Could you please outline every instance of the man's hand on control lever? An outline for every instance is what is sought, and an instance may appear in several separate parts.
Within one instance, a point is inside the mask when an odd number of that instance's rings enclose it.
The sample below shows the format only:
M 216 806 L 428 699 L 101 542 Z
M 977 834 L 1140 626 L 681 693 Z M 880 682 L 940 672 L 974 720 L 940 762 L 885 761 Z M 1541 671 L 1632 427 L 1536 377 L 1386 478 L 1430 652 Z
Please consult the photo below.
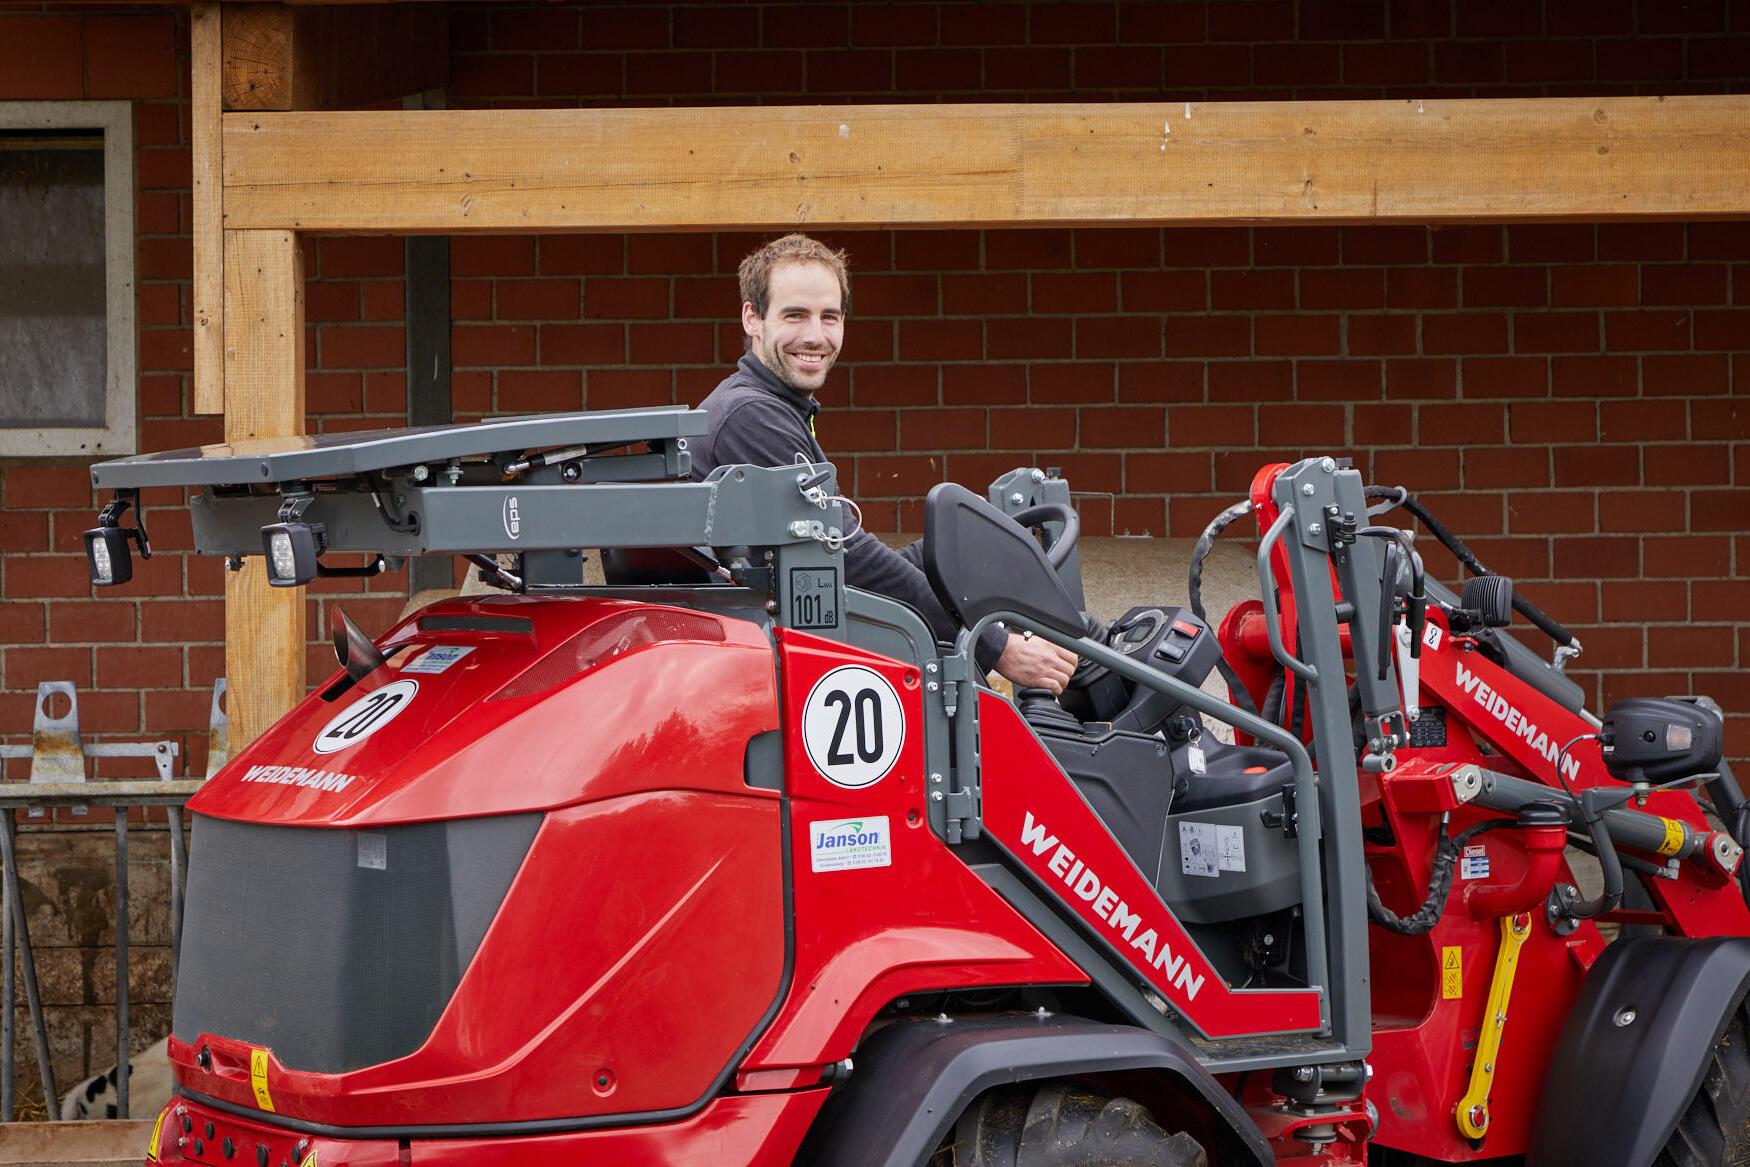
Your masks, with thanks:
M 1006 646 L 997 661 L 995 670 L 1019 688 L 1043 688 L 1055 695 L 1061 694 L 1077 665 L 1077 655 L 1029 633 L 1010 632 Z

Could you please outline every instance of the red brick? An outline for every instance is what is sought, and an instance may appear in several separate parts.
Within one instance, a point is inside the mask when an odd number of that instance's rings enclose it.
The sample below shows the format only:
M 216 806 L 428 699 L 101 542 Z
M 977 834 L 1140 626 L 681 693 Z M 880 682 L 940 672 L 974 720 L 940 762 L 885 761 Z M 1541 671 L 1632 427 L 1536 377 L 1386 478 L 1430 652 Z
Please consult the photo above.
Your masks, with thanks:
M 989 90 L 1067 89 L 1071 86 L 1074 56 L 1069 49 L 1051 48 L 1011 48 L 987 50 L 984 54 L 984 69 L 985 87 Z
M 596 365 L 621 363 L 625 358 L 625 326 L 618 324 L 547 324 L 539 329 L 540 361 L 547 364 Z
M 176 234 L 182 230 L 181 207 L 181 198 L 176 192 L 162 191 L 144 191 L 138 195 L 136 207 L 136 230 L 142 236 L 158 234 Z M 147 105 L 140 105 L 135 108 L 155 108 Z
M 1161 248 L 1161 232 L 1156 229 L 1105 228 L 1101 229 L 1079 229 L 1072 232 L 1076 267 L 1081 268 L 1132 268 L 1153 266 L 1160 262 Z
M 1550 388 L 1556 396 L 1621 397 L 1638 395 L 1640 382 L 1636 360 L 1632 357 L 1610 356 L 1558 356 L 1550 361 Z
M 357 373 L 309 372 L 306 376 L 306 409 L 313 414 L 357 413 L 363 409 L 363 389 L 361 376 Z
M 1258 414 L 1259 439 L 1264 445 L 1305 449 L 1317 447 L 1335 448 L 1346 444 L 1346 420 L 1344 408 L 1334 405 L 1279 405 L 1262 408 Z
M 1515 357 L 1476 357 L 1463 359 L 1461 370 L 1463 396 L 1469 399 L 1484 399 L 1508 397 L 1540 397 L 1549 393 L 1549 362 L 1545 357 Z
M 977 55 L 956 49 L 911 49 L 897 53 L 895 57 L 895 85 L 898 90 L 934 94 L 977 91 L 981 84 L 980 65 Z
M 1398 86 L 1424 83 L 1430 80 L 1430 54 L 1427 46 L 1410 42 L 1385 43 L 1343 45 L 1343 79 L 1347 86 Z
M 1137 316 L 1099 317 L 1082 318 L 1075 322 L 1075 355 L 1080 359 L 1101 358 L 1156 357 L 1161 356 L 1161 322 L 1151 315 Z
M 1643 392 L 1648 396 L 1669 396 L 1722 395 L 1728 392 L 1729 371 L 1728 358 L 1725 354 L 1676 354 L 1672 355 L 1649 355 L 1641 358 Z
M 311 281 L 306 286 L 305 308 L 306 320 L 311 323 L 356 322 L 360 317 L 360 286 L 357 282 Z
M 989 445 L 992 450 L 1027 450 L 1054 439 L 1046 435 L 1070 435 L 1076 432 L 1077 411 L 1071 408 L 1048 408 L 1032 406 L 1019 409 L 994 409 L 989 411 Z
M 625 269 L 625 235 L 589 235 L 546 235 L 538 240 L 539 268 L 542 275 L 620 275 Z
M 1174 449 L 1209 447 L 1220 449 L 1249 446 L 1256 442 L 1256 420 L 1254 407 L 1243 405 L 1220 405 L 1198 406 L 1187 405 L 1173 409 L 1168 420 L 1170 442 Z
M 1463 301 L 1466 307 L 1543 307 L 1550 303 L 1547 269 L 1542 267 L 1522 266 L 1507 267 L 1490 266 L 1465 268 L 1463 272 Z
M 1112 366 L 1085 361 L 1077 361 L 1073 364 L 1053 365 L 1029 365 L 1027 371 L 1027 398 L 1033 402 L 1090 401 L 1112 401 Z
M 405 416 L 407 407 L 406 390 L 406 375 L 404 370 L 365 373 L 365 411 L 372 414 L 392 413 Z
M 403 322 L 405 317 L 405 289 L 402 283 L 391 281 L 370 281 L 361 285 L 364 319 L 371 321 L 392 322 Z
M 1182 453 L 1174 451 L 1159 452 L 1127 454 L 1124 459 L 1124 487 L 1127 492 L 1172 494 L 1206 492 L 1213 488 L 1211 457 L 1206 453 Z
M 1381 362 L 1373 360 L 1302 360 L 1295 362 L 1295 395 L 1299 400 L 1369 402 L 1378 400 L 1382 396 L 1383 370 Z M 1368 411 L 1379 407 L 1367 406 Z
M 404 242 L 402 238 L 390 236 L 323 237 L 317 243 L 318 273 L 323 279 L 403 276 L 405 271 Z
M 325 369 L 370 368 L 384 368 L 400 366 L 405 363 L 405 330 L 401 328 L 372 326 L 332 326 L 321 329 L 321 367 Z
M 1379 269 L 1315 270 L 1299 272 L 1300 307 L 1307 310 L 1332 309 L 1376 309 L 1384 307 L 1384 273 Z
M 624 58 L 624 94 L 632 96 L 646 95 L 661 98 L 690 94 L 704 94 L 710 92 L 714 54 L 705 52 L 634 53 Z
M 1721 536 L 1689 535 L 1662 536 L 1654 534 L 1643 539 L 1646 574 L 1652 576 L 1696 579 L 1692 592 L 1692 600 L 1698 613 L 1704 609 L 1704 593 L 1719 588 L 1719 584 L 1705 584 L 1700 577 L 1724 575 L 1730 571 L 1731 553 L 1730 540 Z M 1601 497 L 1601 517 L 1608 520 L 1611 512 L 1609 496 Z M 1750 590 L 1750 581 L 1733 581 L 1728 587 Z M 1677 517 L 1680 512 L 1670 512 L 1666 520 Z M 1708 600 L 1718 598 L 1716 591 Z
M 1154 46 L 1083 46 L 1075 50 L 1074 67 L 1074 84 L 1077 89 L 1108 91 L 1131 89 L 1158 91 L 1162 81 L 1162 51 Z
M 1028 303 L 1028 277 L 1023 274 L 994 274 L 944 275 L 940 277 L 941 311 L 953 315 L 981 315 L 1025 313 Z M 859 281 L 856 292 L 856 308 L 861 311 L 863 282 Z
M 1159 407 L 1102 407 L 1081 409 L 1078 443 L 1082 448 L 1156 448 L 1164 445 L 1165 427 L 1165 411 Z
M 1516 351 L 1522 353 L 1581 353 L 1596 352 L 1599 347 L 1597 314 L 1586 312 L 1562 313 L 1521 313 L 1514 315 L 1514 342 Z
M 890 93 L 894 86 L 894 54 L 888 50 L 857 50 L 853 51 L 811 51 L 806 54 L 806 89 L 811 94 Z M 1067 54 L 1064 54 L 1065 67 L 1067 71 Z
M 1207 308 L 1206 274 L 1201 271 L 1126 271 L 1120 275 L 1121 307 L 1126 312 L 1198 312 Z
M 1024 43 L 1026 37 L 1027 9 L 1017 5 L 966 5 L 962 6 L 944 6 L 937 11 L 939 42 L 946 45 L 987 46 Z
M 536 241 L 532 236 L 463 236 L 452 237 L 450 244 L 451 273 L 453 277 L 533 275 Z
M 1502 81 L 1507 75 L 1506 53 L 1500 43 L 1492 41 L 1447 41 L 1434 46 L 1434 80 L 1442 85 L 1486 85 Z
M 1204 366 L 1199 360 L 1158 362 L 1126 362 L 1118 367 L 1118 400 L 1129 402 L 1155 401 L 1170 402 L 1192 402 L 1202 400 L 1204 391 Z
M 140 279 L 154 279 L 186 280 L 192 276 L 192 248 L 187 238 L 144 238 L 137 241 L 136 251 Z
M 1750 339 L 1750 307 L 1696 311 L 1694 318 L 1694 347 L 1699 350 L 1731 351 L 1743 348 Z
M 124 648 L 100 648 L 95 650 L 95 683 L 98 688 L 129 689 L 160 689 L 180 687 L 182 680 L 182 650 L 174 647 L 147 647 L 135 645 Z
M 938 311 L 938 289 L 936 276 L 921 274 L 879 274 L 859 277 L 854 285 L 855 307 L 859 315 L 894 316 L 920 316 L 935 315 Z
M 1554 567 L 1556 575 L 1607 578 L 1635 577 L 1640 571 L 1640 542 L 1637 538 L 1600 536 L 1564 538 L 1555 541 Z M 1585 638 L 1589 650 L 1593 648 L 1596 637 L 1590 634 Z
M 179 80 L 175 19 L 169 14 L 142 16 L 93 16 L 85 21 L 85 97 L 90 98 L 173 98 L 178 96 Z
M 451 281 L 451 302 L 450 313 L 452 321 L 483 321 L 492 319 L 492 304 L 493 282 L 489 279 L 459 279 Z
M 1190 268 L 1247 266 L 1250 262 L 1252 232 L 1242 228 L 1173 228 L 1164 232 L 1162 241 L 1164 261 L 1168 266 Z
M 1540 449 L 1514 448 L 1471 448 L 1464 450 L 1464 486 L 1468 489 L 1531 487 L 1546 487 L 1550 484 L 1549 453 Z
M 736 279 L 729 276 L 710 276 L 694 278 L 677 278 L 672 283 L 673 313 L 675 318 L 700 318 L 722 322 L 726 314 L 735 316 L 739 298 Z
M 1020 229 L 988 232 L 985 237 L 985 267 L 990 270 L 1040 268 L 1050 270 L 1069 268 L 1072 263 L 1073 238 L 1070 231 L 1058 229 Z
M 1207 366 L 1208 397 L 1213 402 L 1225 401 L 1247 403 L 1288 401 L 1293 398 L 1294 362 L 1286 360 L 1214 361 Z
M 1684 444 L 1669 446 L 1647 445 L 1641 448 L 1643 467 L 1642 481 L 1648 485 L 1671 486 L 1726 485 L 1732 481 L 1731 448 L 1725 445 L 1690 442 Z
M 1212 309 L 1219 311 L 1270 309 L 1293 309 L 1295 305 L 1295 272 L 1283 270 L 1212 271 L 1209 276 Z
M 1313 227 L 1273 227 L 1257 229 L 1254 236 L 1254 261 L 1257 266 L 1309 266 L 1335 264 L 1339 257 L 1339 231 L 1335 228 Z
M 1496 404 L 1423 404 L 1418 409 L 1419 441 L 1428 445 L 1464 445 L 1473 446 L 1502 443 L 1505 439 L 1506 411 Z
M 83 689 L 90 689 L 92 681 L 92 648 L 52 647 L 8 647 L 4 653 L 5 684 L 7 688 L 34 691 L 39 683 L 46 681 L 69 681 Z M 94 727 L 88 722 L 86 726 L 87 733 Z
M 851 373 L 851 397 L 859 406 L 880 405 L 932 405 L 938 402 L 938 376 L 935 367 L 924 365 L 877 365 L 863 364 L 853 366 Z
M 1166 322 L 1164 351 L 1167 356 L 1194 357 L 1248 356 L 1251 352 L 1251 318 L 1244 316 L 1208 316 L 1170 319 Z
M 1684 265 L 1645 265 L 1640 270 L 1642 288 L 1640 302 L 1643 306 L 1678 305 L 1703 305 L 1722 304 L 1726 302 L 1727 268 L 1722 264 L 1688 264 Z
M 1456 307 L 1458 302 L 1458 276 L 1455 270 L 1435 268 L 1391 268 L 1386 271 L 1387 304 L 1394 309 L 1439 309 Z
M 82 21 L 74 16 L 51 17 L 8 13 L 0 17 L 0 99 L 33 99 L 78 98 L 83 96 L 83 76 Z
M 673 376 L 666 370 L 592 370 L 587 374 L 585 388 L 585 407 L 591 409 L 613 409 L 668 404 L 674 402 Z
M 1338 317 L 1312 317 L 1307 314 L 1295 317 L 1257 317 L 1255 351 L 1260 355 L 1287 355 L 1291 357 L 1332 357 L 1341 351 L 1341 330 Z
M 997 318 L 989 321 L 986 330 L 989 358 L 997 360 L 1070 358 L 1073 353 L 1073 322 L 1067 318 L 1028 318 Z M 977 328 L 977 321 L 943 321 L 936 324 L 954 327 L 956 336 L 969 345 Z M 902 354 L 906 331 L 922 327 L 931 322 L 918 321 L 902 323 Z
M 537 329 L 531 325 L 470 325 L 455 325 L 452 331 L 452 357 L 457 366 L 497 367 L 535 364 Z
M 1112 312 L 1117 309 L 1117 280 L 1114 274 L 1103 272 L 1067 272 L 1063 273 L 1035 273 L 1029 277 L 1032 311 L 1048 313 L 1085 313 Z
M 1598 428 L 1596 407 L 1589 401 L 1533 401 L 1509 405 L 1510 441 L 1517 444 L 1530 443 L 1591 443 L 1596 441 Z
M 1391 36 L 1400 39 L 1444 39 L 1451 34 L 1452 14 L 1448 5 L 1440 0 L 1392 0 L 1388 10 Z
M 1498 263 L 1505 255 L 1503 229 L 1497 226 L 1445 226 L 1430 228 L 1432 258 L 1435 263 Z
M 140 190 L 168 190 L 185 191 L 189 189 L 192 179 L 192 151 L 187 148 L 143 148 L 136 152 L 136 174 Z
M 1500 353 L 1507 351 L 1507 319 L 1503 314 L 1473 314 L 1433 315 L 1423 318 L 1423 351 L 1430 354 Z
M 89 469 L 82 465 L 63 466 L 26 463 L 5 468 L 3 476 L 5 507 L 9 510 L 24 508 L 83 507 L 91 506 L 94 496 Z
M 1587 487 L 1633 485 L 1642 481 L 1640 451 L 1632 446 L 1600 446 L 1558 447 L 1552 451 L 1556 485 L 1566 487 Z
M 1686 45 L 1689 53 L 1688 71 L 1690 79 L 1697 81 L 1716 79 L 1730 82 L 1741 76 L 1745 59 L 1750 53 L 1750 36 L 1737 36 L 1729 38 L 1712 38 L 1677 41 L 1678 45 Z M 1740 20 L 1737 26 L 1740 30 L 1746 27 Z
M 941 368 L 941 395 L 943 403 L 953 405 L 981 405 L 1025 402 L 1027 395 L 1027 380 L 1025 366 L 981 364 L 977 366 L 952 365 Z
M 590 50 L 665 48 L 669 42 L 669 9 L 660 7 L 592 8 L 582 12 L 581 45 Z
M 496 283 L 496 317 L 500 320 L 571 320 L 579 317 L 581 310 L 581 292 L 579 282 L 574 279 L 529 279 L 525 280 L 501 280 Z
M 1596 251 L 1594 229 L 1591 224 L 1534 224 L 1508 226 L 1508 258 L 1515 263 L 1540 262 L 1562 263 L 1573 262 L 1589 262 L 1595 258 Z
M 1552 273 L 1552 290 L 1549 302 L 1556 307 L 1629 306 L 1640 302 L 1636 267 L 1628 265 L 1587 265 L 1555 268 Z
M 1655 620 L 1682 621 L 1690 617 L 1687 590 L 1668 581 L 1628 580 L 1609 580 L 1600 585 L 1603 619 L 1613 622 L 1641 622 Z
M 651 323 L 631 325 L 629 329 L 629 360 L 635 364 L 677 364 L 710 362 L 714 359 L 713 328 L 710 324 L 690 323 Z
M 1385 26 L 1386 8 L 1384 4 L 1361 3 L 1347 4 L 1346 3 L 1305 5 L 1300 8 L 1300 40 L 1371 40 L 1384 38 L 1386 31 Z
M 4 546 L 9 554 L 33 551 L 40 551 L 49 549 L 49 516 L 46 512 L 13 510 L 10 504 L 6 510 L 0 510 L 0 546 Z M 84 526 L 91 527 L 92 513 L 88 510 L 77 512 L 85 516 Z M 158 525 L 154 522 L 154 533 Z
M 1610 312 L 1605 314 L 1605 346 L 1610 351 L 1650 351 L 1686 349 L 1690 347 L 1690 322 L 1688 313 L 1681 311 L 1643 311 L 1639 312 Z
M 530 56 L 492 55 L 456 52 L 451 58 L 448 90 L 452 97 L 464 99 L 531 95 L 536 92 L 535 73 L 536 58 Z M 546 56 L 540 57 L 543 75 L 563 62 L 579 60 L 574 56 Z M 541 92 L 564 92 L 564 87 L 559 85 L 550 87 L 544 84 Z M 615 82 L 617 87 L 618 75 L 616 67 Z
M 573 411 L 583 407 L 582 376 L 575 370 L 504 370 L 497 374 L 497 406 L 500 411 L 519 413 Z
M 1652 440 L 1680 440 L 1686 436 L 1687 429 L 1685 411 L 1681 404 L 1632 400 L 1628 401 L 1604 401 L 1599 406 L 1601 439 L 1606 442 L 1642 442 Z M 1733 436 L 1729 428 L 1719 431 L 1702 428 L 1698 418 L 1697 431 L 1723 437 Z
M 710 235 L 689 233 L 671 234 L 634 234 L 627 239 L 627 269 L 629 273 L 668 276 L 684 274 L 711 274 L 715 267 L 713 241 Z
M 983 356 L 983 339 L 981 324 L 975 320 L 954 320 L 927 319 L 904 321 L 899 330 L 899 352 L 901 359 L 912 361 L 957 360 L 976 360 Z M 992 357 L 1007 357 L 1033 355 L 1007 348 L 999 353 L 994 336 L 991 351 Z
M 620 319 L 661 319 L 670 316 L 670 281 L 658 278 L 591 278 L 586 280 L 583 293 L 585 316 L 597 320 Z
M 1254 83 L 1260 86 L 1335 86 L 1341 83 L 1342 71 L 1341 48 L 1334 46 L 1302 43 L 1265 43 L 1252 46 L 1252 72 Z

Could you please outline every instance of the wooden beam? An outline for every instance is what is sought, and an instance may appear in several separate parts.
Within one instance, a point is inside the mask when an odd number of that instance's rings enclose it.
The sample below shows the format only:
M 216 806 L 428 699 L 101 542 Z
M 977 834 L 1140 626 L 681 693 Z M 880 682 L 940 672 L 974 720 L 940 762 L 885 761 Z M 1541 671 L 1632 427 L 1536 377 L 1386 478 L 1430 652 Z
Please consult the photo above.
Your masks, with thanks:
M 1750 95 L 1699 97 L 1074 105 L 1007 105 L 430 111 L 225 116 L 226 215 L 228 227 L 432 233 L 837 227 L 1512 221 L 1738 217 L 1750 213 Z
M 281 3 L 231 4 L 224 5 L 223 99 L 226 109 L 256 111 L 333 109 L 366 105 L 446 86 L 448 71 L 448 23 L 446 10 L 436 5 L 293 6 Z
M 300 434 L 305 424 L 304 282 L 300 241 L 293 232 L 271 231 L 227 231 L 225 237 L 227 440 Z M 302 588 L 272 588 L 266 583 L 263 559 L 249 556 L 243 571 L 226 573 L 226 664 L 230 748 L 233 756 L 303 698 L 305 691 L 306 597 Z
M 223 264 L 223 200 L 220 80 L 222 54 L 220 5 L 214 0 L 191 5 L 191 126 L 193 171 L 192 194 L 194 274 L 193 293 L 193 412 L 212 415 L 224 411 Z

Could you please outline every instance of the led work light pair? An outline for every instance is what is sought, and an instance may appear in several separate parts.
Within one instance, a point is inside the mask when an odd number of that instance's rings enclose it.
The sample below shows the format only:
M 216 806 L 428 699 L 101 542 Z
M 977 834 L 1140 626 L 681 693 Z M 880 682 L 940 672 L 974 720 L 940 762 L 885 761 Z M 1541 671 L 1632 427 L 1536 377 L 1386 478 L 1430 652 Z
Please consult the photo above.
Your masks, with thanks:
M 320 575 L 373 575 L 387 566 L 382 557 L 362 568 L 325 568 L 317 561 L 327 545 L 324 524 L 303 521 L 302 514 L 314 499 L 310 494 L 287 495 L 276 516 L 280 521 L 260 528 L 269 584 L 276 587 L 302 586 Z M 131 543 L 137 545 L 142 559 L 150 559 L 152 552 L 144 526 L 137 490 L 120 490 L 100 514 L 99 525 L 83 533 L 91 583 L 96 586 L 114 586 L 132 579 Z M 131 505 L 141 512 L 137 527 L 121 527 L 121 518 Z

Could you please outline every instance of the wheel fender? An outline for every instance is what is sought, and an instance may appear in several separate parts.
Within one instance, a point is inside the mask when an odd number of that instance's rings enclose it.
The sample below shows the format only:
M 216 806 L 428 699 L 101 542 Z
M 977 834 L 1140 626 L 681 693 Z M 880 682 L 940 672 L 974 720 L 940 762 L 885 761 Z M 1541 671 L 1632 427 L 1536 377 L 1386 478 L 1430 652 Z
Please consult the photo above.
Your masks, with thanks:
M 1547 1070 L 1528 1159 L 1528 1167 L 1585 1167 L 1606 1162 L 1629 1167 L 1648 1167 L 1667 1142 L 1701 1084 L 1713 1049 L 1750 986 L 1750 937 L 1700 939 L 1645 937 L 1619 941 L 1607 948 L 1591 970 L 1561 1034 Z
M 1007 1084 L 1105 1072 L 1152 1069 L 1174 1077 L 1191 1095 L 1205 1102 L 1217 1128 L 1231 1129 L 1230 1148 L 1220 1162 L 1266 1167 L 1274 1162 L 1265 1139 L 1245 1112 L 1178 1041 L 1134 1026 L 1104 1024 L 1073 1017 L 1023 1015 L 966 1020 L 897 1022 L 874 1033 L 855 1051 L 850 1079 L 833 1094 L 813 1126 L 796 1161 L 809 1167 L 921 1167 L 966 1107 L 983 1091 Z

